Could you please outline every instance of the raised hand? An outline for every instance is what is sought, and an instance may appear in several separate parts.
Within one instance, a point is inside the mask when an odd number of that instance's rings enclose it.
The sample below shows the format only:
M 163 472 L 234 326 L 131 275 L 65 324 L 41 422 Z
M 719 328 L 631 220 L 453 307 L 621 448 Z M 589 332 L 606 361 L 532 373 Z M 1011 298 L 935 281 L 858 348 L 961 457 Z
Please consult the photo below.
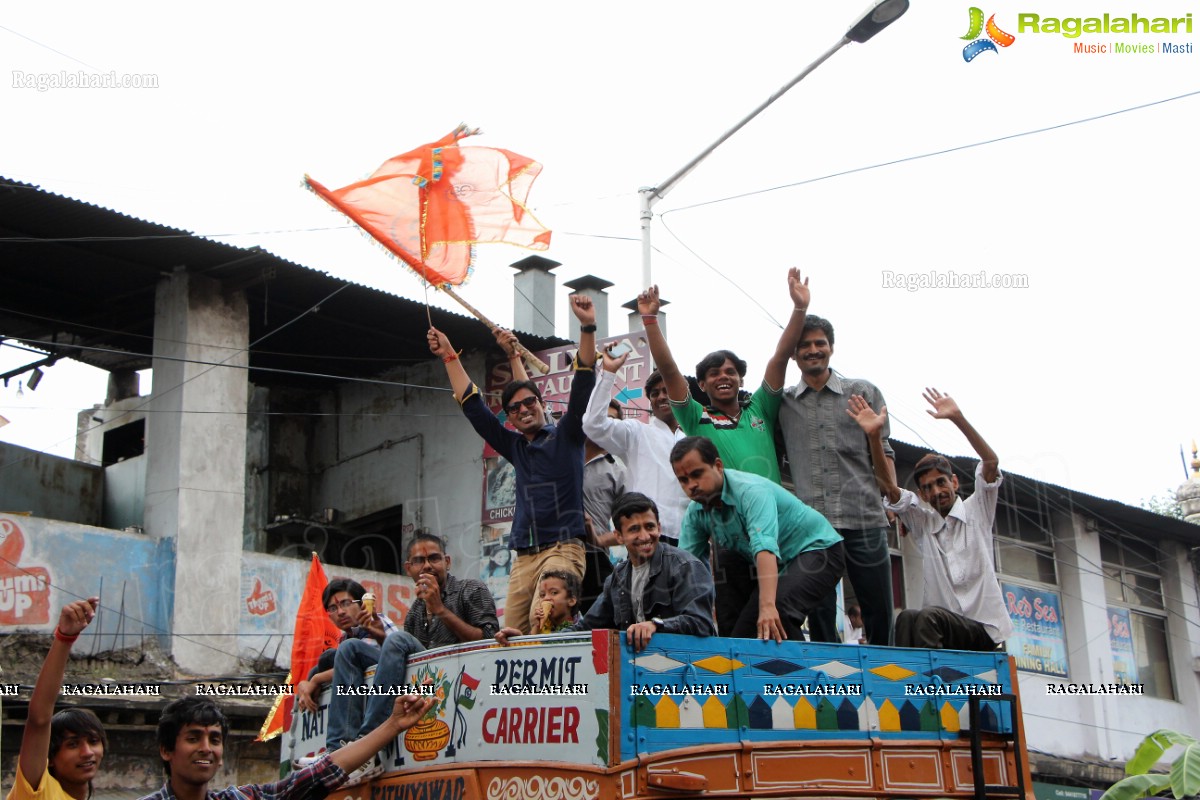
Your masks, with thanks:
M 596 317 L 595 307 L 591 298 L 585 295 L 578 294 L 570 296 L 571 304 L 571 309 L 579 321 L 581 325 L 594 325 Z
M 800 269 L 796 268 L 790 268 L 788 274 L 788 281 L 789 293 L 796 309 L 807 309 L 811 298 L 810 291 L 808 287 L 808 278 L 801 279 Z
M 94 618 L 99 601 L 98 596 L 71 603 L 61 609 L 58 631 L 65 637 L 71 637 L 79 635 Z
M 639 314 L 646 315 L 657 315 L 660 309 L 659 290 L 657 285 L 652 285 L 638 295 L 637 299 L 637 303 Z
M 450 354 L 455 353 L 446 335 L 432 326 L 427 333 L 427 340 L 431 353 L 439 357 L 443 358 Z
M 501 348 L 510 358 L 516 355 L 516 347 L 519 341 L 515 333 L 510 330 L 500 327 L 492 328 L 492 332 L 498 344 Z
M 962 417 L 962 413 L 957 404 L 949 395 L 940 393 L 937 389 L 927 387 L 922 396 L 933 406 L 933 410 L 926 410 L 934 419 L 947 419 L 954 420 Z
M 881 407 L 880 411 L 877 415 L 864 398 L 860 395 L 851 395 L 848 402 L 847 414 L 853 418 L 868 436 L 882 430 L 887 420 L 886 406 Z
M 631 353 L 631 351 L 628 351 L 619 356 L 615 357 L 611 356 L 609 352 L 614 345 L 610 345 L 610 347 L 601 353 L 602 357 L 604 370 L 608 372 L 615 373 L 619 371 Z

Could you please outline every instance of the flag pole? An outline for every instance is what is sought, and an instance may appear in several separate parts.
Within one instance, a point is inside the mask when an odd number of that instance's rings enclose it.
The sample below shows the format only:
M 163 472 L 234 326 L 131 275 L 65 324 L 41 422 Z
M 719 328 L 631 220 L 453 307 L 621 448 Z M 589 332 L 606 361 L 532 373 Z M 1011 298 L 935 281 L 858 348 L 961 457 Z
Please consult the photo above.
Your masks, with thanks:
M 463 298 L 447 286 L 438 284 L 437 288 L 442 291 L 462 305 L 466 310 L 491 329 L 495 329 L 499 326 L 474 307 Z M 542 361 L 518 341 L 514 347 L 528 366 L 539 374 L 544 375 L 549 372 L 549 366 Z

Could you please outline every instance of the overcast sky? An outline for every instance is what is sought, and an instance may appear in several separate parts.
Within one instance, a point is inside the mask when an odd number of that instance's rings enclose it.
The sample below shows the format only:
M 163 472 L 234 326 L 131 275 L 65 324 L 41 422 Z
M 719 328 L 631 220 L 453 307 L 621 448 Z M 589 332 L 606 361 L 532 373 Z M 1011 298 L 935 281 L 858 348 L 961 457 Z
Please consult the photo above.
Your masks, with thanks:
M 812 278 L 813 310 L 836 325 L 835 369 L 876 382 L 889 401 L 895 437 L 960 455 L 970 450 L 953 426 L 926 417 L 920 389 L 932 385 L 953 395 L 1010 470 L 1132 504 L 1182 482 L 1178 446 L 1200 436 L 1196 235 L 1200 173 L 1200 54 L 1075 53 L 1073 44 L 1197 44 L 1196 33 L 1063 35 L 1018 30 L 1018 13 L 1058 18 L 1130 13 L 1128 3 L 1034 0 L 981 7 L 1016 42 L 964 62 L 969 5 L 917 0 L 906 15 L 869 43 L 846 47 L 715 153 L 657 207 L 653 277 L 669 301 L 669 339 L 684 366 L 723 346 L 747 358 L 755 384 L 790 308 L 784 274 L 793 265 Z M 452 4 L 72 3 L 9 5 L 0 26 L 0 175 L 241 246 L 259 245 L 313 268 L 419 300 L 422 286 L 299 185 L 306 172 L 332 188 L 362 178 L 389 157 L 446 134 L 462 120 L 485 131 L 465 143 L 506 148 L 544 163 L 530 202 L 553 236 L 560 283 L 590 272 L 614 282 L 612 331 L 625 329 L 619 306 L 641 288 L 637 188 L 659 183 L 840 38 L 860 6 L 836 2 L 465 2 Z M 59 362 L 36 392 L 0 388 L 1 439 L 69 455 L 76 409 L 104 400 L 104 375 Z M 494 244 L 482 247 L 476 277 L 461 292 L 503 324 L 512 321 L 511 263 L 527 253 Z M 38 89 L 13 86 L 32 74 L 152 74 L 158 89 Z M 888 275 L 978 273 L 1027 281 L 1027 288 L 888 289 Z M 1179 0 L 1150 0 L 1135 9 L 1142 17 L 1184 17 L 1196 4 Z M 0 347 L 0 371 L 33 359 Z M 565 290 L 557 311 L 558 333 L 567 334 Z

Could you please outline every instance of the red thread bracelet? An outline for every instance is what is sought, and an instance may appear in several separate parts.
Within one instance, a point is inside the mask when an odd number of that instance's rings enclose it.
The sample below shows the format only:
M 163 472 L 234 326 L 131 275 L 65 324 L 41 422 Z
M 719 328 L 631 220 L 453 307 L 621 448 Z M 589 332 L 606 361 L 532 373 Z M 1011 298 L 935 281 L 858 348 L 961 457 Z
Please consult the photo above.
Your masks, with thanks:
M 72 636 L 68 636 L 62 633 L 60 628 L 56 626 L 54 633 L 55 638 L 63 643 L 72 644 L 79 638 L 79 634 Z

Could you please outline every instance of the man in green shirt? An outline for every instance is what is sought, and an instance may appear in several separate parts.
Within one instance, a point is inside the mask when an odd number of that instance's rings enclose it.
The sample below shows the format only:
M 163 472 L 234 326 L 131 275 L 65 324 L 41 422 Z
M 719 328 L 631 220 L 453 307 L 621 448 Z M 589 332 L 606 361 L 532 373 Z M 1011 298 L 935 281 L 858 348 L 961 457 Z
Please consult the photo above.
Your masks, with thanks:
M 683 490 L 693 501 L 683 518 L 680 548 L 706 559 L 711 539 L 725 554 L 724 577 L 717 581 L 717 619 L 730 621 L 730 629 L 721 634 L 741 638 L 804 640 L 803 622 L 841 578 L 844 568 L 842 537 L 822 515 L 807 506 L 780 485 L 757 475 L 725 468 L 711 439 L 695 436 L 678 441 L 671 453 L 671 462 Z
M 788 274 L 789 293 L 794 309 L 766 368 L 762 384 L 745 403 L 739 399 L 747 363 L 728 350 L 719 350 L 709 354 L 696 367 L 696 377 L 710 404 L 706 407 L 690 396 L 686 377 L 682 374 L 657 323 L 660 304 L 657 285 L 649 287 L 638 296 L 637 303 L 653 359 L 664 381 L 673 410 L 682 430 L 690 436 L 699 435 L 712 439 L 725 462 L 732 468 L 761 475 L 779 484 L 781 478 L 774 442 L 774 433 L 787 366 L 802 333 L 810 295 L 806 279 L 802 280 L 798 269 L 792 268 Z

